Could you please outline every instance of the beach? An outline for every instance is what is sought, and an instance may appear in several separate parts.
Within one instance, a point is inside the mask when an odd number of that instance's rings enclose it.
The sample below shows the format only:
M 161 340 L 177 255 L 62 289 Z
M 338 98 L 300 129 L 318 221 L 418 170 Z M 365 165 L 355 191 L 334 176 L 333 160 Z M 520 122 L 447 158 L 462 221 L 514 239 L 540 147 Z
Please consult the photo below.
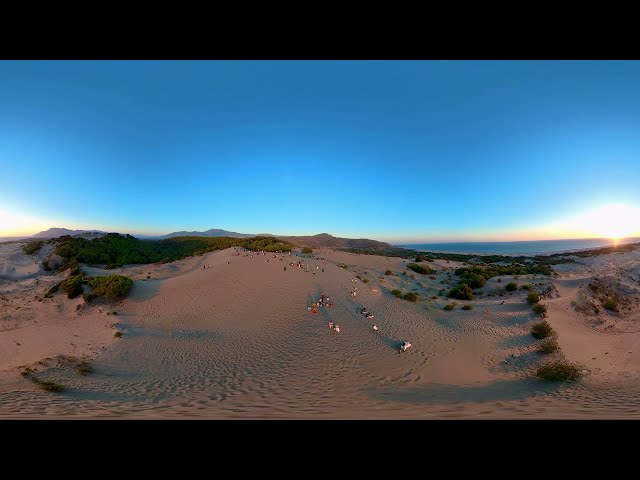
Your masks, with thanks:
M 46 247 L 34 257 L 21 253 L 20 243 L 0 244 L 0 418 L 160 418 L 337 419 L 536 418 L 637 418 L 640 401 L 640 310 L 634 302 L 639 301 L 640 250 L 581 258 L 572 263 L 552 266 L 557 275 L 506 275 L 489 279 L 473 301 L 456 301 L 452 311 L 443 308 L 454 301 L 438 294 L 455 286 L 454 270 L 464 264 L 445 260 L 426 262 L 436 273 L 422 276 L 405 267 L 411 260 L 314 248 L 313 256 L 249 252 L 235 247 L 165 264 L 136 265 L 107 270 L 82 266 L 91 275 L 116 273 L 132 277 L 134 284 L 128 298 L 115 303 L 85 303 L 81 297 L 70 299 L 60 292 L 44 300 L 44 291 L 65 276 L 45 273 L 39 263 L 47 253 Z M 531 326 L 541 320 L 526 302 L 526 290 L 504 291 L 508 282 L 533 284 L 550 294 L 540 301 L 548 307 L 547 320 L 556 332 L 563 358 L 580 364 L 584 376 L 577 382 L 548 382 L 535 377 L 536 368 L 553 357 L 536 352 L 540 342 L 530 334 Z M 591 299 L 588 286 L 596 277 L 626 291 L 630 308 L 617 313 L 603 310 L 596 316 L 579 309 Z M 61 393 L 46 392 L 19 373 L 27 366 L 38 377 L 65 386 Z M 73 359 L 82 359 L 91 363 L 94 372 L 79 376 Z M 415 303 L 390 294 L 395 289 L 420 295 Z M 333 305 L 307 310 L 325 294 Z M 400 353 L 402 341 L 411 341 L 411 349 Z M 371 319 L 360 313 L 363 306 L 375 316 Z M 329 328 L 329 321 L 340 326 L 339 332 Z M 301 260 L 309 269 L 296 267 Z

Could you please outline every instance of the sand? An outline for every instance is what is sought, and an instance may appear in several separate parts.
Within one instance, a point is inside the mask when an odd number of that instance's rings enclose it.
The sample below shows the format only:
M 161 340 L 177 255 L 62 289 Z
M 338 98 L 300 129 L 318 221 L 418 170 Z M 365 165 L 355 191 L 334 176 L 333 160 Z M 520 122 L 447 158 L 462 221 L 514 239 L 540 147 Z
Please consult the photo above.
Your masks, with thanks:
M 43 291 L 60 279 L 35 270 L 35 260 L 0 244 L 1 265 L 5 265 L 0 286 L 0 417 L 97 417 L 117 418 L 639 418 L 640 338 L 635 310 L 618 314 L 603 311 L 597 317 L 575 310 L 594 276 L 622 278 L 631 286 L 640 278 L 640 252 L 579 259 L 580 264 L 558 265 L 559 277 L 490 279 L 474 302 L 459 302 L 453 312 L 442 309 L 450 301 L 437 294 L 454 286 L 453 270 L 462 264 L 443 261 L 428 263 L 439 272 L 432 278 L 409 271 L 402 259 L 319 250 L 313 253 L 326 258 L 327 263 L 311 259 L 309 272 L 289 265 L 297 257 L 238 253 L 232 249 L 168 264 L 127 267 L 110 272 L 86 267 L 89 274 L 125 273 L 135 280 L 129 298 L 115 304 L 84 305 L 81 299 L 69 300 L 61 293 L 40 302 Z M 542 301 L 548 306 L 548 321 L 558 333 L 562 354 L 570 361 L 580 362 L 586 375 L 578 383 L 554 384 L 534 378 L 535 368 L 551 358 L 536 352 L 539 342 L 530 335 L 530 327 L 540 320 L 525 302 L 526 291 L 498 294 L 510 280 L 550 289 L 552 295 Z M 40 378 L 53 380 L 66 387 L 60 394 L 42 391 L 19 374 L 19 366 L 32 365 Z M 81 377 L 68 365 L 57 360 L 57 354 L 89 359 L 96 371 Z M 323 292 L 331 297 L 334 307 L 320 307 L 316 316 L 306 310 Z M 421 299 L 415 303 L 395 298 L 389 290 L 416 291 Z M 372 321 L 358 313 L 363 304 L 375 315 Z M 410 351 L 398 352 L 403 339 L 413 342 Z M 328 328 L 330 320 L 342 327 L 339 333 Z M 461 304 L 470 303 L 474 309 L 463 312 Z M 114 331 L 123 332 L 123 338 L 114 338 Z

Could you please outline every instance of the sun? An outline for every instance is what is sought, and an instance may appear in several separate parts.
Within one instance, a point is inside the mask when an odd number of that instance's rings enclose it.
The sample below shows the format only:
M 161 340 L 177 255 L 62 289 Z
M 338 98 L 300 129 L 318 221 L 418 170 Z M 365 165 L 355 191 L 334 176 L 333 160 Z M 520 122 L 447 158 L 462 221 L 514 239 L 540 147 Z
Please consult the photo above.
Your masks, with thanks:
M 603 237 L 614 239 L 614 240 L 628 237 L 640 231 L 640 208 L 633 207 L 621 204 L 610 204 L 595 209 L 575 219 L 575 225 L 579 230 Z

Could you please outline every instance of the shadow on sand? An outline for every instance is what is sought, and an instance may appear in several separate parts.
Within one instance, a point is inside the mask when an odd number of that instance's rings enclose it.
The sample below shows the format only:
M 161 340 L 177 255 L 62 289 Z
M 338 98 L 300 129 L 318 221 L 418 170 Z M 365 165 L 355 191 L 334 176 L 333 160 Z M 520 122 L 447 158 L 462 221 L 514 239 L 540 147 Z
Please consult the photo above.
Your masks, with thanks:
M 436 384 L 422 387 L 404 388 L 406 389 L 390 388 L 369 390 L 368 394 L 375 399 L 408 403 L 439 404 L 452 404 L 464 402 L 482 403 L 487 402 L 518 400 L 523 400 L 528 398 L 558 392 L 563 385 L 547 383 L 536 379 L 514 379 L 512 380 L 502 380 L 491 383 L 476 386 L 440 385 Z

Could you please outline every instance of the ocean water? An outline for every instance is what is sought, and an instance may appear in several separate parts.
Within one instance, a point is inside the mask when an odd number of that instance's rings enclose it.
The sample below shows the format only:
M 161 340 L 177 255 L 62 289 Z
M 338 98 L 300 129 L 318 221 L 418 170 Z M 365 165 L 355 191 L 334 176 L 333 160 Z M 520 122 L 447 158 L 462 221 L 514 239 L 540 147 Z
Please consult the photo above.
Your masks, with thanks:
M 506 255 L 526 255 L 547 254 L 588 249 L 611 246 L 617 244 L 626 244 L 640 241 L 640 236 L 616 241 L 607 238 L 595 239 L 574 239 L 506 242 L 461 242 L 439 243 L 407 244 L 396 246 L 422 251 L 428 251 L 446 253 L 495 254 Z

